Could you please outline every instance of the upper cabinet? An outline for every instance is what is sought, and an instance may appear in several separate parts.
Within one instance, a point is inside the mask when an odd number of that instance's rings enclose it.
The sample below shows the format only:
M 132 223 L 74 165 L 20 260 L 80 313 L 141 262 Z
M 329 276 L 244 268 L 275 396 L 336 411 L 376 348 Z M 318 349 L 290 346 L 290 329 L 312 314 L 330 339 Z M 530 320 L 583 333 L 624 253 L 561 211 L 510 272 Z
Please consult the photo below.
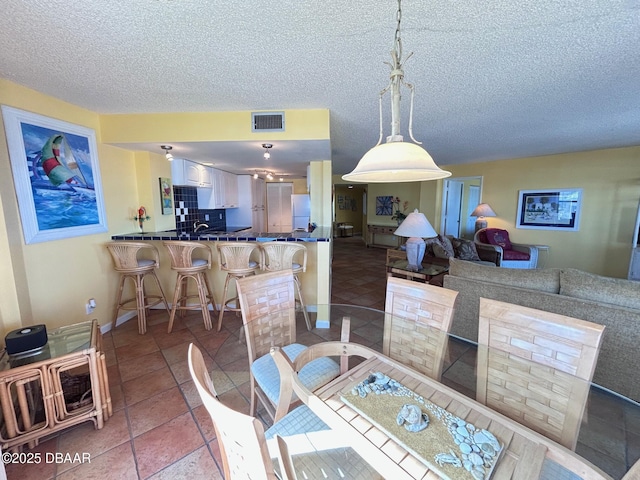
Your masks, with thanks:
M 198 204 L 199 208 L 208 209 L 219 209 L 234 208 L 238 207 L 238 192 L 237 175 L 211 168 L 211 180 L 212 186 L 209 188 L 199 188 L 197 193 L 198 197 Z
M 183 186 L 193 186 L 198 187 L 211 188 L 212 184 L 212 168 L 202 165 L 198 163 L 183 159 L 174 159 L 171 163 L 172 181 L 174 185 Z

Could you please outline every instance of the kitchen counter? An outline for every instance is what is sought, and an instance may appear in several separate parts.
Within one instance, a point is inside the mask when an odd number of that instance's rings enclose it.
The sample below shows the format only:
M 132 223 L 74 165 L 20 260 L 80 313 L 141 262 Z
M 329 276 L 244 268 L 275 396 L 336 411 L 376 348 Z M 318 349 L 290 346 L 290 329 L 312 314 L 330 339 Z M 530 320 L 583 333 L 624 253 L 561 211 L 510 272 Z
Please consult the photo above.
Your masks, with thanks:
M 178 232 L 174 230 L 170 231 L 155 232 L 131 233 L 112 235 L 112 240 L 144 241 L 161 240 L 220 241 L 256 241 L 260 242 L 273 241 L 325 242 L 331 241 L 331 231 L 330 227 L 318 227 L 312 232 L 269 233 L 251 230 L 250 227 L 242 227 L 228 226 L 225 232 L 208 230 L 203 230 L 193 233 Z

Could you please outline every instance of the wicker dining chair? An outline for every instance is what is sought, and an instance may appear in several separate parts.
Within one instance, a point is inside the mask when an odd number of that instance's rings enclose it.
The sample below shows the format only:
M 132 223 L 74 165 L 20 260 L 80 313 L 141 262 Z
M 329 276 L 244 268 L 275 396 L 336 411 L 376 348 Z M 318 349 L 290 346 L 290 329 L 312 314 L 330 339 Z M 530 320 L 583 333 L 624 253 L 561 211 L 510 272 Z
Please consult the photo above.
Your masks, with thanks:
M 276 479 L 273 463 L 267 447 L 265 432 L 262 422 L 254 417 L 236 411 L 226 406 L 219 400 L 213 383 L 209 374 L 201 351 L 195 345 L 190 344 L 188 354 L 189 371 L 202 401 L 209 414 L 214 425 L 223 465 L 224 478 L 228 480 L 237 478 Z M 275 437 L 280 451 L 278 456 L 283 459 L 281 467 L 283 479 L 295 479 L 296 475 L 292 470 L 292 462 L 281 436 L 288 434 L 286 427 L 293 425 L 306 426 L 310 431 L 327 429 L 329 428 L 306 407 L 300 407 L 290 413 L 288 418 L 283 419 L 283 423 L 274 425 L 266 432 Z
M 278 370 L 269 353 L 272 347 L 281 347 L 286 355 L 293 361 L 306 347 L 296 342 L 296 318 L 293 274 L 290 269 L 237 279 L 237 288 L 245 333 L 250 366 L 251 400 L 250 414 L 255 416 L 257 400 L 262 403 L 270 417 L 277 421 L 289 410 L 289 403 L 280 405 L 280 377 Z M 313 391 L 338 376 L 340 372 L 339 365 L 330 358 L 322 358 L 309 364 L 300 374 L 301 380 Z
M 459 292 L 440 287 L 390 276 L 387 281 L 385 308 L 385 317 L 382 353 L 436 380 L 440 379 L 448 341 L 448 334 L 452 323 L 455 300 Z
M 238 298 L 237 294 L 233 297 L 227 299 L 230 281 L 254 275 L 261 269 L 261 254 L 258 261 L 252 259 L 253 252 L 259 252 L 258 246 L 254 243 L 242 242 L 218 242 L 217 247 L 219 255 L 219 266 L 220 270 L 226 272 L 226 276 L 223 291 L 222 301 L 220 307 L 217 329 L 217 331 L 221 331 L 224 311 L 231 311 L 239 313 Z M 235 306 L 230 306 L 231 303 L 235 303 Z
M 139 334 L 146 334 L 146 311 L 156 305 L 163 303 L 168 313 L 169 309 L 164 292 L 155 271 L 159 268 L 159 254 L 157 249 L 154 245 L 142 242 L 130 242 L 118 241 L 106 243 L 107 248 L 112 257 L 115 271 L 120 273 L 119 287 L 116 297 L 114 313 L 112 321 L 112 329 L 116 328 L 119 310 L 137 310 Z M 146 293 L 144 281 L 147 276 L 153 278 L 159 290 L 159 295 L 150 295 Z M 122 299 L 124 287 L 127 279 L 131 279 L 135 287 L 135 298 Z M 142 251 L 149 252 L 153 258 L 138 258 Z M 136 302 L 136 306 L 130 306 L 131 302 Z
M 576 447 L 579 430 L 605 327 L 598 324 L 544 311 L 480 297 L 477 374 L 477 400 L 572 450 Z M 517 362 L 522 358 L 527 362 Z
M 177 272 L 177 276 L 168 327 L 168 333 L 172 331 L 175 316 L 178 309 L 182 313 L 186 310 L 201 310 L 206 330 L 212 330 L 212 323 L 208 305 L 212 304 L 212 310 L 216 312 L 216 304 L 206 271 L 211 269 L 212 257 L 211 247 L 204 243 L 178 240 L 179 241 L 165 241 L 164 244 L 168 251 L 171 259 L 171 269 Z M 195 282 L 197 294 L 188 294 L 188 282 L 189 278 Z M 206 258 L 194 258 L 194 251 L 204 251 Z M 199 303 L 191 305 L 187 302 L 192 298 L 197 298 Z
M 260 248 L 262 252 L 262 269 L 266 271 L 277 271 L 291 269 L 294 275 L 295 288 L 300 306 L 303 313 L 308 331 L 312 328 L 302 292 L 301 283 L 298 274 L 306 271 L 307 257 L 307 249 L 302 243 L 288 242 L 279 242 L 275 241 L 260 244 Z M 297 256 L 302 258 L 297 258 L 297 262 L 293 261 Z

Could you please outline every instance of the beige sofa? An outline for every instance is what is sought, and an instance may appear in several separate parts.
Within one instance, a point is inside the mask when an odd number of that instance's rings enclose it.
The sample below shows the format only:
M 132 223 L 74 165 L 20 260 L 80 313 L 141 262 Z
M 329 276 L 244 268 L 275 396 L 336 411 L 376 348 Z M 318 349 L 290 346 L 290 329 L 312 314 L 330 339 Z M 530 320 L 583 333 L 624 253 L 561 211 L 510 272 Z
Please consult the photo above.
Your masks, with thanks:
M 489 298 L 561 314 L 605 325 L 604 337 L 593 382 L 640 402 L 640 356 L 637 351 L 640 346 L 640 282 L 604 277 L 573 269 L 512 270 L 480 265 L 451 258 L 449 273 L 444 279 L 444 287 L 458 291 L 451 333 L 476 342 L 478 337 L 479 297 Z

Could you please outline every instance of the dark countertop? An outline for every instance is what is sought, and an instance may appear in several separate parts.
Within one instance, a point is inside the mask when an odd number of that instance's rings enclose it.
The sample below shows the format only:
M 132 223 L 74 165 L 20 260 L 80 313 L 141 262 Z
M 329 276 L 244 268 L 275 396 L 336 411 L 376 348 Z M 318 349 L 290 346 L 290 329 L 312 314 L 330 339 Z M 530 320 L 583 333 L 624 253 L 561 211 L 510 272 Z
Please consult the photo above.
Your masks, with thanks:
M 137 232 L 114 235 L 110 238 L 113 240 L 125 240 L 129 241 L 152 240 L 180 240 L 203 241 L 256 241 L 260 242 L 273 241 L 325 242 L 331 241 L 331 227 L 318 227 L 312 232 L 271 233 L 255 231 L 244 227 L 240 227 L 228 226 L 225 232 L 215 231 L 206 231 L 202 230 L 196 233 L 180 233 L 176 231 L 148 232 L 141 233 Z

